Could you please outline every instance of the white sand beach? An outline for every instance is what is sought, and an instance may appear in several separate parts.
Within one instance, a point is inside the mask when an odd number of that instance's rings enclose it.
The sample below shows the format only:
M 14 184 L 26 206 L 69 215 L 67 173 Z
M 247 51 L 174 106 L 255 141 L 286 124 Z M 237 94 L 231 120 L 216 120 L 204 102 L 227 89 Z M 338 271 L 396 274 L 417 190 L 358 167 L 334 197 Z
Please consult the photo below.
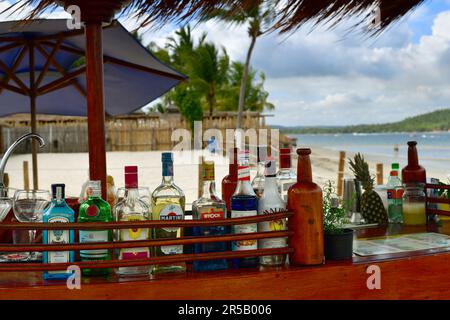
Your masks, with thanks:
M 39 188 L 49 190 L 52 183 L 65 183 L 67 187 L 66 195 L 71 196 L 78 196 L 82 185 L 88 178 L 88 153 L 83 153 L 40 153 L 38 157 L 39 163 Z M 113 175 L 117 188 L 124 185 L 123 169 L 124 165 L 137 165 L 139 169 L 139 184 L 148 188 L 152 191 L 161 183 L 161 151 L 152 151 L 150 152 L 107 152 L 108 174 Z M 197 198 L 198 174 L 198 166 L 195 162 L 200 153 L 185 153 L 183 159 L 181 154 L 174 152 L 175 163 L 174 167 L 175 181 L 185 192 L 187 202 L 190 203 Z M 313 147 L 311 156 L 313 169 L 313 175 L 315 182 L 322 186 L 329 180 L 336 181 L 338 169 L 339 152 L 319 147 Z M 10 188 L 23 188 L 23 161 L 29 161 L 31 169 L 31 155 L 14 155 L 10 158 L 6 170 L 10 176 Z M 369 162 L 372 174 L 376 174 L 376 163 L 384 163 L 384 182 L 386 183 L 390 168 L 390 158 L 377 157 L 368 155 L 366 158 Z M 221 191 L 220 181 L 228 172 L 228 163 L 225 157 L 216 158 L 216 184 L 219 195 Z M 436 171 L 427 168 L 427 176 L 446 180 L 448 173 Z M 346 162 L 344 178 L 353 177 Z M 353 156 L 353 154 L 347 153 L 346 158 Z M 256 173 L 256 168 L 252 172 L 253 177 Z M 296 160 L 292 160 L 295 168 Z

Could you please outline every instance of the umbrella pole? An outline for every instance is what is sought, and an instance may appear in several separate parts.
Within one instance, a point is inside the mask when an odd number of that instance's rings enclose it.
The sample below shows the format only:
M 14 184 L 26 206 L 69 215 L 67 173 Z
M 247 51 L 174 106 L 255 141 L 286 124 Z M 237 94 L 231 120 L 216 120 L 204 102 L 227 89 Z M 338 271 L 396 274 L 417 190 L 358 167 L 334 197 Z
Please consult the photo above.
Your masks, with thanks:
M 107 200 L 106 185 L 106 153 L 105 116 L 103 86 L 103 59 L 102 36 L 102 28 L 101 21 L 87 21 L 85 27 L 86 49 L 86 68 L 88 124 L 89 160 L 90 180 L 101 180 L 103 199 Z
M 36 99 L 35 76 L 35 68 L 34 45 L 32 41 L 29 44 L 29 54 L 30 74 L 29 72 L 30 78 L 30 94 L 31 128 L 31 132 L 37 134 L 36 104 Z M 38 170 L 37 155 L 38 147 L 37 142 L 34 138 L 31 143 L 32 151 L 32 163 L 33 185 L 33 190 L 39 190 L 38 181 Z

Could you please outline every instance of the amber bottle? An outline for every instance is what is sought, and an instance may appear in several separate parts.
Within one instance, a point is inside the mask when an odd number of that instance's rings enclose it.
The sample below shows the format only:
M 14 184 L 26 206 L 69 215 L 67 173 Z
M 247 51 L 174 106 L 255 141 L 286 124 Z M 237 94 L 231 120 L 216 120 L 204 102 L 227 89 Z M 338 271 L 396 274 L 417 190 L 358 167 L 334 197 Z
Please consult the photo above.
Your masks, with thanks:
M 238 165 L 237 161 L 238 153 L 238 148 L 234 148 L 230 150 L 229 169 L 229 174 L 224 177 L 222 181 L 222 200 L 224 200 L 226 204 L 227 212 L 228 216 L 231 212 L 231 198 L 235 191 L 238 182 L 237 171 Z
M 402 180 L 403 184 L 418 183 L 426 183 L 426 173 L 425 168 L 419 165 L 417 147 L 416 149 L 417 141 L 408 141 L 408 164 L 402 170 Z
M 295 251 L 289 255 L 289 260 L 292 265 L 315 265 L 324 263 L 324 248 L 322 191 L 320 187 L 312 181 L 312 174 L 310 157 L 311 149 L 297 149 L 298 158 L 297 169 L 297 182 L 288 189 L 288 208 L 293 214 L 288 220 L 289 230 L 295 232 L 290 241 L 290 245 Z

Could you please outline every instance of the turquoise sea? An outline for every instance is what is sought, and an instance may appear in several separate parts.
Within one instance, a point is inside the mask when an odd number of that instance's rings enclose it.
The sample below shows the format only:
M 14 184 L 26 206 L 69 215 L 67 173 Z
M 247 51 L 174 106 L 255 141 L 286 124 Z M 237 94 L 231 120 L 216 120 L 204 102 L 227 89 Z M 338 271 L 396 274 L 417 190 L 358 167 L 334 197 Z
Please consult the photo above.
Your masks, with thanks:
M 290 135 L 297 138 L 297 146 L 310 147 L 318 146 L 336 151 L 359 152 L 369 155 L 390 158 L 404 164 L 407 160 L 407 142 L 413 140 L 418 142 L 419 157 L 421 162 L 424 166 L 443 173 L 444 174 L 450 174 L 450 132 L 434 132 L 422 133 L 395 133 L 347 134 L 312 134 Z M 398 146 L 398 152 L 395 152 L 395 146 Z

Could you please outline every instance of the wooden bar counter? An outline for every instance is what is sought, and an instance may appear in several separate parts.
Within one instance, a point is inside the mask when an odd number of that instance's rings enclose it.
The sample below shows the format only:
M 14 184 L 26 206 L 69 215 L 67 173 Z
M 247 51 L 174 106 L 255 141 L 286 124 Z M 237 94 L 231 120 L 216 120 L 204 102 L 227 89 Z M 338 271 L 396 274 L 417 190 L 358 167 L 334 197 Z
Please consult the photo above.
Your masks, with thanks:
M 0 299 L 205 299 L 209 300 L 214 299 L 450 299 L 450 248 L 445 248 L 392 255 L 383 255 L 367 257 L 353 257 L 352 261 L 328 262 L 324 265 L 309 267 L 295 267 L 247 269 L 197 273 L 189 272 L 185 274 L 140 278 L 119 279 L 115 275 L 108 278 L 82 278 L 81 289 L 67 289 L 65 282 L 43 281 L 40 272 L 0 272 Z M 427 232 L 437 232 L 450 235 L 450 222 L 446 221 L 439 225 L 425 227 L 383 227 L 358 230 L 355 237 L 362 238 L 409 233 Z M 372 273 L 367 271 L 370 265 L 379 266 L 381 273 L 381 289 L 368 289 L 367 282 Z

